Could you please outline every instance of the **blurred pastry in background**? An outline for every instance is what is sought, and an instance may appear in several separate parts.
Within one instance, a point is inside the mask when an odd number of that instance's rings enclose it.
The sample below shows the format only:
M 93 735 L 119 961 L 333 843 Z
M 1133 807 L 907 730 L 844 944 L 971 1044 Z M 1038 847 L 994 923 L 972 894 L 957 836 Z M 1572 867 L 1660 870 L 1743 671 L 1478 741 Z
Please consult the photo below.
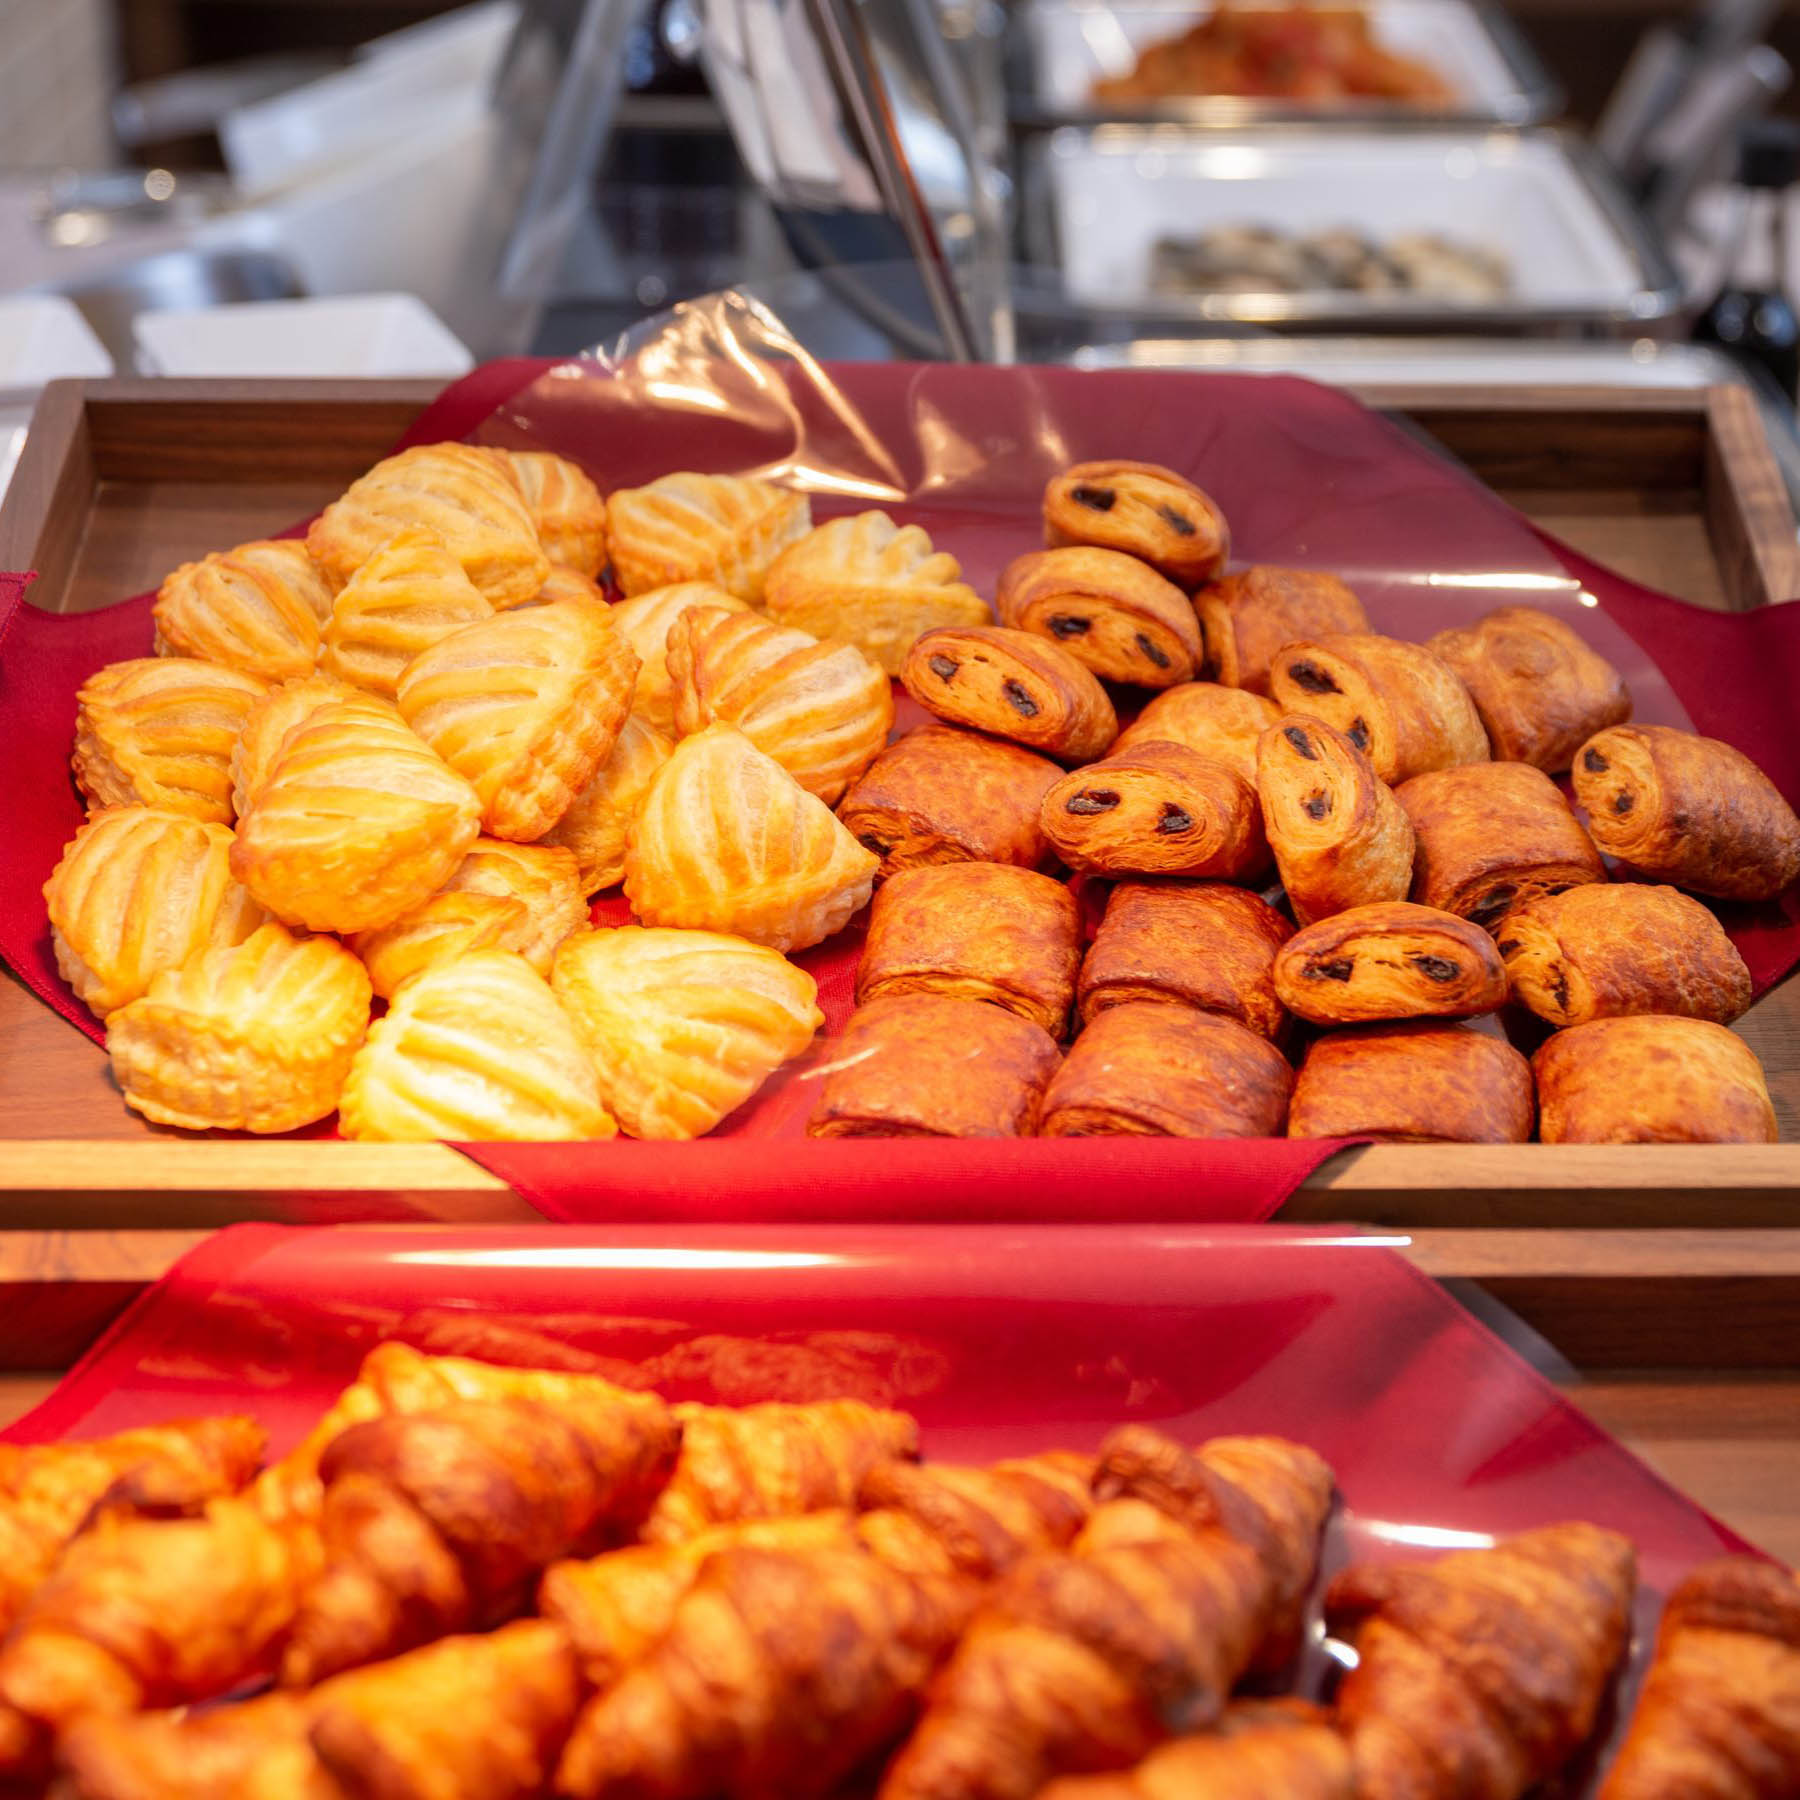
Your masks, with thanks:
M 1347 226 L 1301 235 L 1267 225 L 1246 223 L 1220 226 L 1191 237 L 1162 237 L 1152 247 L 1151 291 L 1164 295 L 1300 295 L 1350 293 L 1372 296 L 1428 298 L 1462 305 L 1492 304 L 1506 298 L 1513 285 L 1506 257 L 1496 250 L 1422 230 L 1379 241 Z

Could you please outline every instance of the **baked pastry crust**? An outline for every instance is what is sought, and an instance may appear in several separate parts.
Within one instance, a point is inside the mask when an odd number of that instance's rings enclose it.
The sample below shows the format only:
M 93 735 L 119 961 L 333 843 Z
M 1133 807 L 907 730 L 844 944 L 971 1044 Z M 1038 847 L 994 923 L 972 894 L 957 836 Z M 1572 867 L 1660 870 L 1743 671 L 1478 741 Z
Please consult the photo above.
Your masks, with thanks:
M 517 939 L 528 927 L 528 916 L 522 902 L 501 895 L 444 891 L 434 895 L 387 926 L 354 934 L 349 944 L 367 969 L 375 995 L 389 1000 L 404 981 L 426 969 L 457 961 L 477 950 L 510 947 L 508 939 Z
M 625 1131 L 636 1138 L 683 1141 L 707 1134 L 762 1086 L 775 1070 L 806 1051 L 823 1022 L 814 979 L 772 949 L 721 933 L 629 927 L 575 933 L 558 949 L 551 983 L 595 1059 L 604 1100 Z
M 1473 697 L 1496 760 L 1526 762 L 1553 775 L 1568 769 L 1578 748 L 1596 732 L 1630 718 L 1632 700 L 1620 673 L 1589 647 L 1568 624 L 1541 609 L 1515 606 L 1498 608 L 1469 627 L 1438 632 L 1426 644 L 1459 675 Z
M 1800 873 L 1800 819 L 1754 762 L 1730 744 L 1665 726 L 1616 726 L 1596 734 L 1578 752 L 1571 771 L 1576 799 L 1587 813 L 1593 841 L 1604 851 L 1646 874 L 1695 892 L 1733 900 L 1764 901 L 1784 891 Z
M 524 921 L 501 941 L 501 947 L 519 952 L 540 974 L 548 975 L 556 948 L 570 933 L 587 926 L 589 914 L 577 858 L 570 849 L 543 843 L 527 845 L 482 836 L 477 839 L 443 891 L 515 900 L 524 910 Z
M 1584 885 L 1525 901 L 1509 912 L 1497 937 L 1514 998 L 1559 1029 L 1599 1018 L 1651 1013 L 1707 1019 L 1725 1025 L 1741 1015 L 1752 1001 L 1752 980 L 1743 960 L 1711 910 L 1673 888 L 1628 882 Z
M 885 748 L 845 796 L 838 809 L 839 819 L 858 841 L 881 858 L 878 882 L 906 868 L 961 862 L 1003 863 L 1038 869 L 1050 856 L 1038 818 L 1043 796 L 1063 773 L 1057 764 L 1015 745 L 938 722 L 916 728 Z
M 524 604 L 536 605 L 568 600 L 577 600 L 599 605 L 609 604 L 597 581 L 574 570 L 553 563 L 543 584 L 531 601 Z
M 468 782 L 442 762 L 397 716 L 387 717 L 361 705 L 326 705 L 289 733 L 258 799 L 240 824 L 231 852 L 231 871 L 276 917 L 317 931 L 356 932 L 390 923 L 437 891 L 458 867 L 480 831 L 480 801 Z
M 554 569 L 571 571 L 591 581 L 599 576 L 607 557 L 607 512 L 605 502 L 595 484 L 577 464 L 550 452 L 503 452 L 524 500 L 541 548 Z
M 333 586 L 341 588 L 382 545 L 401 532 L 419 528 L 434 537 L 458 562 L 469 579 L 496 610 L 529 601 L 541 588 L 550 567 L 508 457 L 501 451 L 445 442 L 413 447 L 379 462 L 322 512 L 308 532 L 306 547 Z
M 1240 887 L 1215 882 L 1123 881 L 1112 888 L 1098 932 L 1082 963 L 1077 991 L 1079 1021 L 1086 1026 L 1115 1005 L 1159 1000 L 1220 1014 L 1273 1041 L 1281 1039 L 1288 1015 L 1275 991 L 1273 968 L 1276 953 L 1293 934 L 1293 926 L 1260 896 Z
M 615 885 L 623 879 L 628 833 L 653 778 L 673 751 L 674 742 L 636 713 L 627 715 L 611 754 L 539 843 L 569 849 L 576 856 L 582 890 L 589 895 Z
M 1368 755 L 1377 775 L 1394 786 L 1420 773 L 1489 760 L 1487 737 L 1469 693 L 1451 667 L 1422 646 L 1371 634 L 1291 641 L 1274 655 L 1269 690 L 1283 710 L 1315 716 L 1336 727 Z
M 1551 1035 L 1533 1057 L 1540 1102 L 1540 1133 L 1545 1143 L 1771 1143 L 1779 1140 L 1777 1124 L 1761 1064 L 1746 1042 L 1724 1026 L 1706 1020 L 1646 1014 L 1594 1020 Z
M 610 755 L 631 706 L 638 659 L 605 610 L 580 601 L 565 601 L 501 614 L 444 638 L 414 659 L 400 677 L 396 698 L 403 718 L 437 754 L 472 783 L 482 801 L 484 827 L 491 836 L 529 843 L 551 828 Z
M 95 811 L 72 839 L 43 888 L 58 971 L 98 1020 L 145 993 L 156 974 L 180 967 L 203 950 L 240 943 L 268 918 L 265 912 L 229 873 L 230 831 L 223 826 L 169 810 L 126 806 Z
M 339 593 L 323 636 L 320 673 L 393 701 L 401 673 L 414 658 L 450 633 L 492 617 L 494 609 L 466 575 L 454 555 L 431 533 L 416 529 L 398 533 L 375 548 Z
M 616 490 L 609 499 L 609 534 L 614 578 L 627 598 L 677 583 L 705 582 L 715 584 L 751 606 L 761 603 L 768 570 L 778 554 L 812 529 L 808 496 L 747 478 L 677 471 L 636 489 Z
M 1433 772 L 1404 783 L 1395 793 L 1413 825 L 1416 840 L 1412 900 L 1457 914 L 1493 931 L 1511 907 L 1525 899 L 1607 879 L 1601 856 L 1552 781 L 1534 766 L 1520 763 L 1488 763 Z
M 683 740 L 652 779 L 628 838 L 623 887 L 640 923 L 729 932 L 784 952 L 815 945 L 842 928 L 869 897 L 878 859 L 855 841 L 826 807 L 734 727 L 721 723 Z
M 1165 466 L 1126 460 L 1099 460 L 1074 465 L 1047 485 L 1043 505 L 1046 543 L 1051 547 L 1084 544 L 1136 555 L 1178 585 L 1191 590 L 1221 573 L 1230 555 L 1230 533 L 1223 513 L 1201 488 Z
M 956 558 L 934 548 L 928 534 L 916 523 L 898 527 L 885 512 L 871 511 L 827 521 L 782 551 L 769 569 L 762 601 L 770 618 L 820 637 L 852 642 L 890 676 L 898 676 L 908 648 L 924 631 L 941 626 L 986 624 L 992 617 L 987 603 L 963 580 Z
M 1452 914 L 1402 901 L 1370 904 L 1342 911 L 1301 930 L 1275 956 L 1273 976 L 1277 993 L 1291 1012 L 1315 1024 L 1334 1025 L 1417 1018 L 1466 1018 L 1497 1010 L 1507 1000 L 1507 973 L 1492 939 L 1482 928 Z
M 1038 1131 L 1045 1137 L 1136 1135 L 1193 1138 L 1269 1137 L 1282 1135 L 1293 1079 L 1292 1067 L 1269 1040 L 1221 1014 L 1135 1000 L 1107 1008 L 1084 1029 L 1045 1091 Z
M 1046 837 L 1069 868 L 1110 875 L 1143 874 L 1249 880 L 1268 868 L 1269 850 L 1255 788 L 1231 767 L 1171 742 L 1152 740 L 1069 773 L 1047 792 L 1039 820 Z
M 785 768 L 808 791 L 832 806 L 884 747 L 893 722 L 892 686 L 886 674 L 851 643 L 826 642 L 749 613 L 702 609 L 684 611 L 669 629 L 666 651 L 677 735 L 688 736 L 715 722 L 731 723 Z
M 1416 1142 L 1524 1143 L 1531 1138 L 1535 1111 L 1532 1065 L 1504 1039 L 1462 1024 L 1414 1021 L 1329 1032 L 1310 1047 L 1297 1077 L 1289 1114 L 1288 1135 L 1293 1138 L 1367 1136 L 1381 1141 Z
M 887 996 L 917 993 L 987 1001 L 1030 1020 L 1057 1040 L 1065 1036 L 1081 957 L 1081 908 L 1071 890 L 1048 875 L 1009 865 L 963 862 L 906 869 L 889 878 L 874 898 L 854 993 L 859 1006 Z
M 252 706 L 268 691 L 268 684 L 256 676 L 188 657 L 154 657 L 109 664 L 90 676 L 80 688 L 72 767 L 76 782 L 92 807 L 144 805 L 188 814 L 196 818 L 229 825 L 233 816 L 230 764 L 233 748 Z
M 107 1047 L 115 1077 L 130 1107 L 159 1124 L 277 1134 L 327 1117 L 336 1105 L 353 1056 L 369 1023 L 370 982 L 358 959 L 329 937 L 298 937 L 270 922 L 236 944 L 210 948 L 153 978 L 146 993 L 108 1016 Z
M 905 659 L 900 678 L 906 690 L 926 710 L 943 719 L 1014 741 L 1067 763 L 1084 763 L 1104 754 L 1119 730 L 1113 706 L 1095 675 L 1060 647 L 1033 634 L 1002 627 L 938 628 L 919 637 Z
M 720 608 L 730 612 L 749 612 L 747 604 L 709 582 L 689 582 L 663 587 L 614 604 L 610 617 L 641 659 L 633 709 L 659 731 L 672 738 L 678 735 L 675 723 L 673 692 L 666 660 L 667 640 L 672 626 L 683 613 L 695 607 Z
M 240 816 L 247 812 L 262 789 L 289 732 L 326 704 L 360 706 L 393 719 L 399 716 L 390 701 L 326 675 L 316 674 L 283 683 L 252 704 L 232 750 L 230 765 L 234 811 Z
M 995 607 L 1001 624 L 1049 637 L 1101 677 L 1151 688 L 1166 688 L 1194 679 L 1202 655 L 1201 639 L 1193 608 L 1183 591 L 1135 556 L 1089 546 L 1074 546 L 1021 554 L 1001 572 Z
M 1315 718 L 1291 713 L 1263 735 L 1259 746 L 1257 788 L 1269 843 L 1295 919 L 1303 926 L 1353 906 L 1405 899 L 1411 888 L 1415 848 L 1414 826 L 1391 789 L 1376 775 L 1366 756 L 1335 728 Z
M 403 984 L 353 1060 L 340 1102 L 340 1129 L 345 1138 L 390 1141 L 490 1141 L 591 1139 L 613 1137 L 617 1127 L 602 1103 L 593 1060 L 548 983 L 519 954 L 486 948 L 418 974 Z
M 1233 768 L 1252 785 L 1257 780 L 1258 746 L 1262 735 L 1281 716 L 1272 701 L 1260 695 L 1208 681 L 1190 681 L 1153 696 L 1136 718 L 1124 727 L 1112 747 L 1114 754 L 1151 741 L 1171 741 Z
M 1195 594 L 1193 603 L 1203 636 L 1203 674 L 1225 686 L 1268 695 L 1271 667 L 1278 650 L 1295 641 L 1368 633 L 1371 628 L 1359 598 L 1339 577 L 1322 571 L 1255 565 L 1207 584 Z
M 153 609 L 156 654 L 198 658 L 276 682 L 310 674 L 317 662 L 322 625 L 330 616 L 333 594 L 300 540 L 257 540 L 181 565 L 162 581 Z
M 1007 1010 L 982 1002 L 915 993 L 882 998 L 856 1010 L 824 1066 L 820 1099 L 806 1129 L 812 1137 L 909 1137 L 995 1138 L 1033 1135 L 1041 1096 L 1060 1059 L 1054 1041 L 1041 1027 Z

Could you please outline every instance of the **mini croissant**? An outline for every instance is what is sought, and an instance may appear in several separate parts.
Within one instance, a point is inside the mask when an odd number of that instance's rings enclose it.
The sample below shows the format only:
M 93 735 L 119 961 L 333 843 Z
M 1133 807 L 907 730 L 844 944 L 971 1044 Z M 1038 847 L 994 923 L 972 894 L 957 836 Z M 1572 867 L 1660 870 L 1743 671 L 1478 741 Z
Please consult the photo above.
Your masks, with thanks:
M 331 613 L 332 593 L 301 542 L 290 540 L 255 541 L 181 565 L 162 582 L 153 611 L 157 654 L 194 657 L 276 682 L 311 674 L 317 660 L 322 626 Z

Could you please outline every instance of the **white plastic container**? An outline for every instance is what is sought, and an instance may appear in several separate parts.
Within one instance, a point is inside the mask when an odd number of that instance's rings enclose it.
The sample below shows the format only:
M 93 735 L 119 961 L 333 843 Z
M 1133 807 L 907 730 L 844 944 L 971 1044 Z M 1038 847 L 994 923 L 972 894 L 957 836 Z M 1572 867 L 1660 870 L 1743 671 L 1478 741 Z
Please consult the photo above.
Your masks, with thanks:
M 73 303 L 61 295 L 23 295 L 0 300 L 0 390 L 37 389 L 52 380 L 66 378 L 103 378 L 114 374 L 113 360 Z
M 268 302 L 139 315 L 133 327 L 143 372 L 171 376 L 328 377 L 454 377 L 474 366 L 470 352 L 422 302 L 410 294 L 372 294 L 319 299 Z

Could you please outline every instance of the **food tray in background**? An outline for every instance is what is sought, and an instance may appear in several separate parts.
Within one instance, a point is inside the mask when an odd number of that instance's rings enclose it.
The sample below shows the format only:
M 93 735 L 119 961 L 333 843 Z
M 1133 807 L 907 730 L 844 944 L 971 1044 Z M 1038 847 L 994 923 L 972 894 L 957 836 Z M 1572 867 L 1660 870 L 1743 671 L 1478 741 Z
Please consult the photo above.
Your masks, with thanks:
M 1163 0 L 1024 0 L 1012 10 L 1008 103 L 1015 123 L 1039 126 L 1124 119 L 1240 123 L 1321 115 L 1321 109 L 1289 101 L 1204 96 L 1132 104 L 1094 100 L 1091 92 L 1096 79 L 1129 73 L 1139 48 L 1180 34 L 1212 10 L 1211 6 Z M 1502 9 L 1483 0 L 1363 0 L 1376 38 L 1382 46 L 1427 64 L 1445 78 L 1459 97 L 1448 106 L 1428 109 L 1377 101 L 1350 101 L 1328 109 L 1333 116 L 1403 122 L 1436 116 L 1512 125 L 1533 124 L 1556 114 L 1562 97 Z
M 1390 325 L 1447 331 L 1586 325 L 1632 332 L 1672 313 L 1681 301 L 1678 275 L 1623 201 L 1609 172 L 1587 146 L 1557 131 L 1394 130 L 1295 125 L 1253 133 L 1121 125 L 1058 131 L 1025 147 L 1023 227 L 1027 257 L 1059 272 L 1065 300 L 1088 315 L 1124 315 L 1140 325 L 1230 322 L 1352 330 Z M 1378 247 L 1403 236 L 1425 234 L 1506 258 L 1512 291 L 1498 298 L 1454 302 L 1431 294 L 1328 291 L 1283 294 L 1158 292 L 1151 281 L 1156 243 L 1244 225 L 1299 237 L 1348 227 Z

